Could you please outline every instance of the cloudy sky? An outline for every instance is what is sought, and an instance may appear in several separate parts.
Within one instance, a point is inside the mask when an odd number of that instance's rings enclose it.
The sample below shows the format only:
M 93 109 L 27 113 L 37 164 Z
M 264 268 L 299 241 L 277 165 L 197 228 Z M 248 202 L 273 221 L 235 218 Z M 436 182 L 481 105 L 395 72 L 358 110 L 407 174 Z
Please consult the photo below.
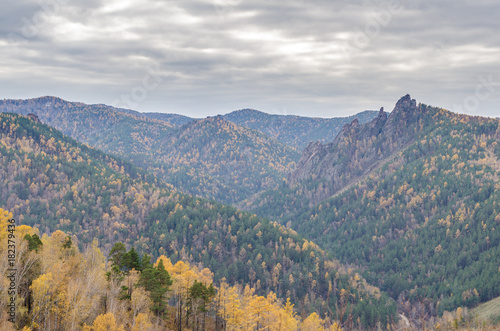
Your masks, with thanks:
M 173 112 L 198 117 L 224 113 L 243 108 L 253 108 L 270 113 L 328 117 L 349 115 L 367 109 L 392 108 L 397 99 L 408 93 L 419 102 L 475 115 L 500 116 L 500 5 L 497 0 L 368 0 L 364 1 L 306 0 L 275 1 L 245 0 L 0 0 L 0 98 L 31 98 L 46 95 L 57 96 L 67 100 L 107 104 L 144 111 Z

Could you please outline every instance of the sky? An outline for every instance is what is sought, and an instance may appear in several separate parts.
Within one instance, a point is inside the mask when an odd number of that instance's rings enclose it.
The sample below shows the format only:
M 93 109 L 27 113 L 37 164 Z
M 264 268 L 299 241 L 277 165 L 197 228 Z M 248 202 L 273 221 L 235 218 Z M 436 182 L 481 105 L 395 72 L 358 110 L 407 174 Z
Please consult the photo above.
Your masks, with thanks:
M 499 0 L 365 0 L 308 0 L 271 1 L 253 0 L 0 0 L 0 99 L 24 99 L 48 95 L 91 104 L 100 103 L 147 112 L 177 113 L 195 117 L 211 116 L 245 108 L 257 109 L 268 113 L 323 117 L 348 116 L 367 109 L 392 108 L 399 98 L 408 93 L 419 102 L 467 114 L 497 117 L 500 113 L 500 5 Z

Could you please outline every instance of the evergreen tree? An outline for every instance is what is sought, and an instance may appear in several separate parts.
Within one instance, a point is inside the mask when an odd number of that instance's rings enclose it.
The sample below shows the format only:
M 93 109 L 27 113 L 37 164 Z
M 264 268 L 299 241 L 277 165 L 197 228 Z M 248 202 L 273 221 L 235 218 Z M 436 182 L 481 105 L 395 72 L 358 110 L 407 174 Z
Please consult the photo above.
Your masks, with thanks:
M 169 274 L 166 270 L 161 259 L 158 264 L 156 267 L 149 265 L 142 271 L 138 285 L 143 286 L 146 291 L 150 292 L 150 297 L 153 303 L 152 311 L 159 316 L 164 314 L 167 306 L 167 298 L 166 296 L 173 282 Z
M 112 262 L 112 266 L 116 266 L 119 268 L 123 263 L 124 256 L 126 253 L 126 249 L 125 245 L 121 242 L 116 242 L 113 246 L 109 254 L 109 258 Z
M 127 271 L 133 269 L 140 271 L 142 271 L 142 266 L 140 258 L 138 254 L 133 247 L 132 247 L 129 252 L 123 255 L 123 262 L 121 266 L 120 266 L 122 270 L 123 268 Z
M 33 236 L 26 234 L 24 237 L 24 239 L 28 241 L 28 247 L 29 251 L 35 250 L 37 253 L 39 248 L 44 245 L 37 234 L 33 234 Z

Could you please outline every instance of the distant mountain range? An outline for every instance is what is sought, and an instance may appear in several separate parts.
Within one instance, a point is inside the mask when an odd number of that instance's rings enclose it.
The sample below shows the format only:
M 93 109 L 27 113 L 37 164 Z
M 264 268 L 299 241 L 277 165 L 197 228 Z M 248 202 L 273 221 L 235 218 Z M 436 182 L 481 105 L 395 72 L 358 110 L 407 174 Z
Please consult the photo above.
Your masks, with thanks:
M 49 97 L 27 100 L 0 100 L 0 112 L 35 113 L 43 123 L 51 125 L 78 140 L 124 158 L 132 163 L 103 156 L 110 168 L 123 174 L 133 170 L 144 179 L 147 173 L 135 167 L 144 168 L 153 178 L 143 185 L 145 193 L 164 182 L 181 191 L 231 204 L 255 214 L 259 221 L 251 220 L 220 228 L 217 222 L 240 217 L 236 209 L 228 211 L 204 200 L 193 200 L 178 205 L 195 212 L 182 211 L 174 204 L 155 205 L 134 225 L 116 225 L 116 233 L 107 235 L 123 238 L 129 233 L 144 247 L 160 249 L 161 245 L 148 240 L 163 231 L 162 245 L 177 240 L 184 252 L 174 249 L 180 255 L 193 254 L 193 259 L 216 268 L 220 256 L 197 255 L 211 237 L 207 233 L 225 231 L 226 237 L 217 239 L 238 267 L 229 267 L 237 279 L 246 278 L 238 270 L 249 274 L 258 267 L 246 268 L 248 250 L 238 244 L 242 241 L 256 247 L 252 239 L 266 218 L 276 222 L 275 226 L 291 235 L 291 229 L 320 245 L 325 252 L 343 263 L 363 270 L 363 276 L 397 301 L 399 310 L 418 326 L 418 316 L 434 316 L 461 306 L 470 307 L 500 295 L 500 120 L 463 115 L 419 103 L 408 95 L 399 100 L 391 113 L 367 111 L 350 118 L 322 119 L 267 114 L 247 109 L 220 116 L 198 119 L 169 114 L 147 114 L 101 105 L 86 105 Z M 121 214 L 133 219 L 137 211 L 125 194 L 119 205 Z M 69 214 L 59 220 L 61 228 L 82 217 L 69 205 L 64 206 Z M 63 181 L 66 200 L 77 201 L 83 193 L 68 192 L 68 187 L 78 187 L 78 182 Z M 38 192 L 36 187 L 26 187 L 17 182 L 10 187 L 23 197 Z M 206 218 L 197 204 L 221 210 L 217 216 Z M 152 225 L 171 212 L 175 221 L 166 227 Z M 269 248 L 261 258 L 279 254 L 267 240 L 258 244 Z M 48 208 L 46 200 L 29 205 L 40 213 Z M 76 158 L 84 147 L 79 147 L 64 158 Z M 103 165 L 94 165 L 104 175 L 108 174 Z M 80 227 L 94 229 L 88 221 Z M 321 270 L 321 263 L 307 266 Z M 117 212 L 105 212 L 117 220 Z M 33 215 L 29 222 L 42 222 Z M 49 230 L 58 225 L 50 222 Z M 19 168 L 17 174 L 29 171 Z M 197 230 L 192 232 L 189 223 Z
M 346 313 L 354 322 L 367 327 L 374 327 L 377 322 L 389 323 L 397 318 L 395 302 L 369 284 L 356 272 L 332 259 L 313 242 L 304 239 L 293 230 L 247 212 L 240 211 L 233 207 L 180 193 L 154 176 L 124 160 L 80 143 L 49 126 L 16 114 L 0 114 L 0 175 L 3 187 L 0 191 L 0 208 L 11 211 L 19 223 L 35 227 L 48 234 L 61 230 L 70 235 L 74 244 L 80 248 L 97 238 L 106 254 L 115 242 L 120 241 L 142 253 L 147 253 L 156 258 L 162 254 L 169 256 L 173 262 L 183 260 L 195 265 L 212 269 L 217 284 L 224 278 L 228 283 L 252 286 L 259 295 L 276 295 L 284 301 L 290 297 L 298 313 L 327 310 L 336 317 Z M 235 125 L 216 118 L 206 120 L 223 127 Z M 204 136 L 197 131 L 197 122 L 189 133 Z M 349 311 L 343 298 L 349 294 Z M 377 308 L 371 308 L 366 302 L 374 302 Z
M 70 102 L 54 97 L 42 97 L 28 100 L 0 100 L 0 112 L 11 112 L 26 115 L 30 113 L 36 114 L 42 122 L 55 127 L 73 138 L 110 153 L 116 154 L 151 172 L 187 193 L 215 199 L 223 202 L 235 204 L 265 190 L 277 187 L 294 167 L 299 158 L 299 152 L 292 146 L 299 146 L 309 139 L 319 139 L 326 141 L 336 135 L 341 124 L 349 119 L 336 119 L 304 118 L 293 116 L 268 115 L 257 111 L 237 111 L 226 115 L 203 119 L 194 119 L 181 115 L 153 113 L 141 113 L 131 110 L 119 109 L 104 105 L 87 105 L 82 103 Z M 365 112 L 359 115 L 363 121 L 368 120 L 373 113 Z M 275 138 L 284 141 L 279 142 L 268 135 L 272 131 Z M 250 112 L 251 116 L 244 120 L 245 114 Z
M 351 116 L 345 117 L 328 118 L 308 117 L 292 115 L 285 115 L 269 114 L 253 109 L 241 109 L 222 115 L 223 119 L 233 123 L 259 132 L 269 136 L 286 145 L 301 150 L 306 147 L 308 143 L 314 141 L 327 142 L 331 142 L 340 131 L 343 125 L 350 123 L 356 118 L 360 124 L 367 123 L 377 116 L 378 112 L 376 111 L 367 110 Z M 136 111 L 120 108 L 119 111 L 139 117 L 143 117 L 149 119 L 156 119 L 168 122 L 175 126 L 181 126 L 196 119 L 181 115 L 160 113 L 141 113 Z
M 352 116 L 347 117 L 329 118 L 320 118 L 304 117 L 292 115 L 271 115 L 256 110 L 248 109 L 242 109 L 222 116 L 223 118 L 236 124 L 258 131 L 275 139 L 284 144 L 301 150 L 306 147 L 308 143 L 313 141 L 330 142 L 335 138 L 340 131 L 343 125 L 352 122 L 355 118 L 360 123 L 367 123 L 377 116 L 378 112 L 374 111 L 364 111 Z

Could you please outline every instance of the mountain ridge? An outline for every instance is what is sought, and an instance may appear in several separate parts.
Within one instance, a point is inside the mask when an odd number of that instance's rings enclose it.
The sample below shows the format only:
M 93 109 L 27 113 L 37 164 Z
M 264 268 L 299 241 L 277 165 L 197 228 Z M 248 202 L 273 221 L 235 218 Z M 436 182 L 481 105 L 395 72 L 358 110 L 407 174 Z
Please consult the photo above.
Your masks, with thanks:
M 60 229 L 71 236 L 74 245 L 80 246 L 98 238 L 107 253 L 113 242 L 120 241 L 142 253 L 148 253 L 156 257 L 163 254 L 171 256 L 173 262 L 181 260 L 208 267 L 214 272 L 216 282 L 224 278 L 231 284 L 249 285 L 255 288 L 256 293 L 275 293 L 279 298 L 291 297 L 299 312 L 320 311 L 326 307 L 335 312 L 342 293 L 352 294 L 353 315 L 360 317 L 364 325 L 372 326 L 379 320 L 389 324 L 395 317 L 395 304 L 387 296 L 368 284 L 355 272 L 333 260 L 313 242 L 304 239 L 294 231 L 276 223 L 216 202 L 184 195 L 144 171 L 117 157 L 87 146 L 46 125 L 17 114 L 0 114 L 0 154 L 4 161 L 0 166 L 0 177 L 4 179 L 5 190 L 0 191 L 0 204 L 10 210 L 19 223 L 36 227 L 48 234 Z M 375 311 L 364 303 L 370 300 L 379 304 Z
M 223 202 L 236 204 L 264 190 L 277 186 L 294 167 L 294 163 L 300 158 L 291 141 L 280 143 L 261 130 L 256 130 L 229 120 L 238 112 L 201 119 L 192 119 L 172 114 L 149 114 L 103 105 L 87 105 L 83 103 L 71 102 L 55 97 L 41 97 L 36 99 L 0 101 L 0 111 L 10 111 L 26 115 L 30 113 L 36 114 L 42 122 L 49 124 L 78 140 L 103 150 L 123 157 L 137 165 L 146 169 L 187 193 L 216 199 Z M 292 129 L 295 124 L 289 123 L 282 128 L 282 132 L 294 133 L 291 137 L 295 139 L 294 131 L 306 136 L 311 130 L 299 131 Z M 249 110 L 252 114 L 287 121 L 277 115 L 266 115 L 261 112 Z M 336 132 L 327 126 L 323 128 L 331 134 Z M 300 118 L 301 121 L 315 121 L 314 119 Z M 328 124 L 330 120 L 316 119 Z M 221 128 L 213 128 L 214 122 Z M 217 145 L 218 149 L 210 148 Z M 297 115 L 289 118 L 296 119 Z
M 496 119 L 456 114 L 441 108 L 418 104 L 407 95 L 398 101 L 391 115 L 364 125 L 355 122 L 346 126 L 336 139 L 337 144 L 312 143 L 299 163 L 304 175 L 295 179 L 294 183 L 285 183 L 278 190 L 264 194 L 261 200 L 246 207 L 257 214 L 264 215 L 288 225 L 324 247 L 343 262 L 363 266 L 365 277 L 390 293 L 406 316 L 426 305 L 422 313 L 434 316 L 461 306 L 473 307 L 479 302 L 486 301 L 500 294 L 500 233 L 498 229 L 500 218 L 500 122 Z M 336 169 L 340 175 L 340 185 L 335 187 L 332 179 Z M 342 177 L 352 173 L 352 182 Z
M 257 245 L 271 249 L 260 258 L 278 256 L 281 251 L 272 249 L 278 237 L 269 242 L 266 233 L 279 229 L 288 233 L 292 227 L 313 242 L 318 243 L 345 265 L 358 266 L 366 279 L 391 295 L 403 313 L 415 324 L 414 311 L 434 317 L 445 311 L 464 306 L 470 307 L 500 294 L 500 234 L 498 227 L 500 220 L 500 120 L 456 114 L 443 109 L 424 105 L 406 95 L 397 101 L 389 116 L 382 108 L 374 118 L 363 124 L 357 118 L 344 124 L 331 143 L 309 143 L 294 173 L 285 178 L 283 164 L 287 164 L 288 147 L 261 133 L 228 121 L 222 116 L 196 120 L 177 127 L 162 124 L 165 131 L 154 133 L 161 139 L 138 140 L 135 145 L 151 149 L 151 153 L 164 167 L 151 163 L 149 170 L 159 176 L 162 171 L 172 171 L 182 181 L 185 173 L 199 181 L 185 182 L 192 187 L 211 189 L 210 183 L 222 184 L 235 182 L 235 188 L 263 183 L 272 188 L 250 195 L 242 204 L 255 215 L 217 207 L 203 199 L 192 198 L 163 200 L 146 215 L 136 215 L 135 200 L 111 200 L 119 209 L 111 209 L 104 221 L 116 232 L 106 236 L 121 238 L 132 232 L 138 249 L 146 247 L 205 263 L 216 271 L 218 264 L 227 262 L 219 252 L 223 252 L 235 266 L 224 276 L 242 278 L 255 274 L 272 278 L 273 271 L 252 263 L 257 257 L 249 246 L 240 246 L 242 241 L 266 238 Z M 117 116 L 109 117 L 109 123 L 134 129 L 132 133 L 157 122 Z M 81 184 L 71 182 L 64 186 L 64 199 L 75 203 L 92 189 L 82 190 Z M 23 198 L 41 190 L 29 180 L 27 185 L 18 181 L 10 189 Z M 30 204 L 27 219 L 32 221 L 50 205 L 42 200 Z M 58 221 L 45 213 L 52 225 L 72 230 L 74 226 L 65 216 Z M 30 162 L 19 157 L 10 167 L 21 174 Z M 273 167 L 284 180 L 267 180 Z M 74 211 L 75 207 L 63 205 L 74 219 L 84 217 Z M 16 210 L 27 207 L 12 200 L 5 200 Z M 269 226 L 255 214 L 280 222 Z M 114 178 L 113 188 L 131 184 Z M 44 138 L 44 148 L 60 147 Z M 211 207 L 221 212 L 217 216 L 207 217 Z M 66 158 L 77 161 L 79 152 L 73 151 Z M 121 166 L 112 162 L 108 165 L 115 171 L 121 171 Z M 225 182 L 228 168 L 235 175 Z M 31 141 L 17 144 L 26 148 L 32 145 Z M 151 194 L 137 189 L 147 199 Z M 169 164 L 178 164 L 177 168 L 165 168 Z M 204 245 L 209 241 L 213 243 L 212 249 Z M 127 223 L 118 218 L 126 214 Z M 47 178 L 58 177 L 48 172 Z M 168 214 L 168 222 L 161 221 Z M 307 255 L 299 255 L 310 262 Z M 308 284 L 303 276 L 303 287 Z M 95 112 L 106 110 L 96 107 Z M 160 241 L 155 237 L 164 234 Z
M 377 116 L 368 123 L 361 125 L 356 118 L 350 123 L 344 125 L 339 133 L 331 143 L 323 144 L 316 142 L 310 143 L 304 150 L 296 168 L 288 177 L 289 182 L 292 186 L 298 183 L 312 180 L 327 183 L 317 193 L 315 202 L 330 196 L 350 183 L 358 177 L 369 173 L 378 162 L 398 150 L 404 149 L 411 141 L 419 120 L 425 111 L 418 108 L 415 100 L 411 99 L 410 95 L 406 95 L 397 102 L 393 110 L 389 115 L 381 108 Z
M 283 143 L 295 148 L 302 149 L 307 146 L 309 142 L 318 140 L 325 142 L 332 141 L 345 123 L 348 123 L 357 118 L 360 122 L 366 123 L 378 114 L 374 111 L 366 111 L 347 117 L 337 117 L 329 118 L 309 117 L 294 115 L 285 115 L 269 114 L 253 109 L 242 109 L 223 115 L 224 118 L 234 123 L 259 131 L 272 137 Z
M 44 97 L 36 99 L 0 101 L 0 110 L 24 114 L 35 113 L 43 123 L 51 125 L 77 140 L 124 158 L 177 186 L 181 190 L 187 193 L 216 199 L 223 202 L 234 202 L 254 193 L 260 186 L 271 187 L 284 178 L 298 155 L 296 151 L 256 131 L 224 121 L 219 117 L 220 121 L 204 120 L 193 120 L 179 126 L 154 118 L 147 118 L 133 111 L 125 113 L 110 106 L 67 102 L 61 99 L 52 97 Z M 212 145 L 220 148 L 211 148 L 212 154 L 200 153 Z M 236 166 L 243 165 L 246 172 L 237 172 Z M 181 147 L 183 155 L 178 154 Z M 245 177 L 250 178 L 243 183 Z M 234 137 L 232 141 L 227 137 Z M 251 163 L 252 158 L 257 161 Z M 214 123 L 220 127 L 214 127 Z

